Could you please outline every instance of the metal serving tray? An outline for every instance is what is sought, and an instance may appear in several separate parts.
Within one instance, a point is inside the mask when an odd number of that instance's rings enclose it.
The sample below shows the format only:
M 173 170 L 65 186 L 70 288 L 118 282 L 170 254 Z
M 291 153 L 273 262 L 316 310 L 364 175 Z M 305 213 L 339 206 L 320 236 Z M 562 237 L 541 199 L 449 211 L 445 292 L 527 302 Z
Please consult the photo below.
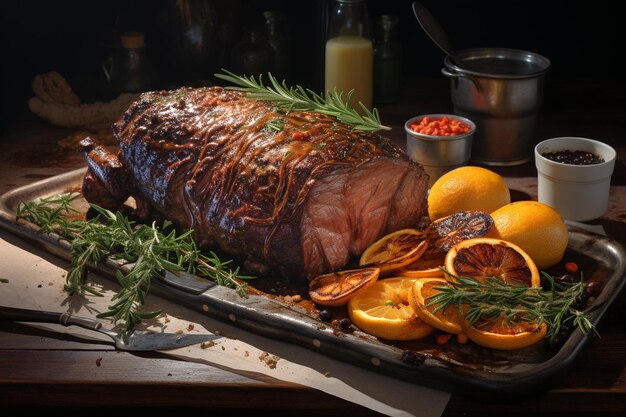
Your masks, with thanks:
M 234 290 L 219 286 L 199 277 L 167 274 L 163 278 L 154 280 L 151 286 L 151 293 L 257 333 L 298 344 L 332 357 L 378 372 L 434 388 L 491 400 L 514 399 L 536 394 L 548 388 L 565 374 L 589 339 L 576 329 L 557 351 L 545 349 L 542 343 L 518 351 L 499 351 L 483 348 L 473 344 L 460 345 L 455 343 L 439 346 L 431 339 L 408 343 L 389 343 L 359 331 L 343 332 L 329 324 L 312 317 L 302 308 L 284 303 L 277 298 L 260 295 L 251 295 L 247 298 L 240 297 Z M 591 320 L 596 326 L 624 285 L 626 265 L 626 252 L 620 243 L 608 238 L 571 227 L 568 256 L 580 257 L 587 278 L 601 281 L 603 285 L 600 293 L 592 304 Z M 21 202 L 78 190 L 85 169 L 80 169 L 14 189 L 0 196 L 0 226 L 28 241 L 61 258 L 69 259 L 68 243 L 54 235 L 38 235 L 33 228 L 15 221 L 16 209 Z M 116 269 L 127 270 L 129 266 L 108 260 L 106 264 L 94 266 L 97 271 L 113 279 Z

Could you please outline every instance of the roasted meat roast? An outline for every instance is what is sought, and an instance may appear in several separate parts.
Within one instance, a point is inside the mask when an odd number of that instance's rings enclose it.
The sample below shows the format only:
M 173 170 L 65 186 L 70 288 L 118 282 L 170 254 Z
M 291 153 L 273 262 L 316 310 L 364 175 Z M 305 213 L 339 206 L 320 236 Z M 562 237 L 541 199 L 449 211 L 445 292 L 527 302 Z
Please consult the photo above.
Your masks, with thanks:
M 118 208 L 132 195 L 140 212 L 154 211 L 170 220 L 181 230 L 193 229 L 196 242 L 203 248 L 211 248 L 237 258 L 245 271 L 262 275 L 269 271 L 296 279 L 304 279 L 344 267 L 383 234 L 402 228 L 415 227 L 424 212 L 428 177 L 422 167 L 412 161 L 387 139 L 377 134 L 358 131 L 330 116 L 313 112 L 284 112 L 268 102 L 254 100 L 239 92 L 210 87 L 144 93 L 112 127 L 119 144 L 119 152 L 112 153 L 88 137 L 80 145 L 89 167 L 82 184 L 84 197 L 90 202 L 113 210 Z

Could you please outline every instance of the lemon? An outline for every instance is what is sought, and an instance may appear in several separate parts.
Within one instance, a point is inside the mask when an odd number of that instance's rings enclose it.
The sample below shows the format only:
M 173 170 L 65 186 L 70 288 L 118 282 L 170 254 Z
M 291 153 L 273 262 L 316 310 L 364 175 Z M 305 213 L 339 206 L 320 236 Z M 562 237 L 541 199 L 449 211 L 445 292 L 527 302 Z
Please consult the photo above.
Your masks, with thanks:
M 494 223 L 494 233 L 496 237 L 516 244 L 529 254 L 539 270 L 545 269 L 558 263 L 562 258 L 567 247 L 569 237 L 567 228 L 558 212 L 549 206 L 536 201 L 518 201 L 504 206 L 491 213 Z
M 421 320 L 409 303 L 409 293 L 414 280 L 409 278 L 394 277 L 377 281 L 367 288 L 359 292 L 348 301 L 348 312 L 353 323 L 363 331 L 380 338 L 388 340 L 413 340 L 423 338 L 431 334 L 435 329 Z
M 431 187 L 428 197 L 428 211 L 430 219 L 434 220 L 462 211 L 482 211 L 490 213 L 499 208 L 510 203 L 510 192 L 502 177 L 493 171 L 484 168 L 472 166 L 465 166 L 450 171 L 439 178 Z

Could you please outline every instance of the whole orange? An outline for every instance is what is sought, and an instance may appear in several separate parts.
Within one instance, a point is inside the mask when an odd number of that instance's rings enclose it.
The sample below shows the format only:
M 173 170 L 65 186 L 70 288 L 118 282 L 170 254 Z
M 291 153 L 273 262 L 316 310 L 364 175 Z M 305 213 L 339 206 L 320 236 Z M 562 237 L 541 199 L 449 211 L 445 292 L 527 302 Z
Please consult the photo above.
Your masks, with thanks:
M 568 230 L 558 212 L 549 206 L 536 201 L 518 201 L 504 206 L 491 213 L 494 223 L 494 231 L 495 237 L 511 242 L 519 246 L 530 255 L 539 270 L 545 269 L 556 264 L 562 259 L 568 243 Z
M 496 173 L 485 168 L 470 166 L 464 166 L 450 171 L 439 178 L 430 189 L 428 197 L 428 206 L 429 216 L 432 221 L 460 211 L 482 211 L 489 213 L 505 205 L 510 203 L 510 192 L 502 177 Z

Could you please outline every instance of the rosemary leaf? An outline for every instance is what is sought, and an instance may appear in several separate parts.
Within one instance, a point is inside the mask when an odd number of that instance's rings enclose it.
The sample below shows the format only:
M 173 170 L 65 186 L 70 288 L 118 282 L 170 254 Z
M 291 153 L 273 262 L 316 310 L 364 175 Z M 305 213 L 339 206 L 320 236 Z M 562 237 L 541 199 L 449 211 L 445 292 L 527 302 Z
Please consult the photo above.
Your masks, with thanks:
M 158 316 L 160 311 L 143 311 L 144 300 L 149 291 L 151 280 L 165 271 L 186 271 L 204 276 L 222 285 L 234 288 L 242 296 L 247 296 L 247 284 L 242 281 L 253 278 L 239 274 L 238 268 L 231 270 L 231 260 L 223 261 L 212 251 L 209 257 L 201 252 L 192 238 L 192 230 L 178 234 L 171 226 L 171 222 L 166 222 L 161 226 L 135 223 L 119 212 L 115 213 L 92 204 L 92 208 L 97 212 L 97 216 L 88 220 L 69 220 L 69 216 L 79 214 L 71 204 L 79 194 L 65 194 L 20 204 L 16 214 L 17 220 L 24 220 L 38 225 L 42 233 L 55 232 L 70 241 L 71 264 L 67 274 L 64 290 L 70 294 L 80 294 L 103 295 L 85 282 L 89 265 L 102 263 L 106 258 L 123 260 L 135 266 L 125 275 L 118 271 L 116 277 L 122 288 L 113 296 L 109 310 L 98 315 L 99 318 L 111 317 L 115 323 L 122 322 L 126 331 L 130 331 L 139 321 Z M 164 229 L 171 229 L 165 234 Z
M 433 287 L 439 292 L 426 299 L 426 306 L 433 307 L 433 312 L 444 311 L 451 306 L 456 306 L 465 319 L 472 325 L 481 320 L 486 320 L 502 317 L 509 321 L 517 321 L 534 322 L 538 324 L 546 323 L 548 327 L 547 338 L 551 340 L 558 334 L 563 324 L 571 321 L 574 326 L 578 328 L 586 335 L 592 332 L 597 333 L 593 324 L 589 319 L 588 312 L 578 310 L 575 306 L 583 297 L 583 282 L 567 283 L 557 283 L 551 275 L 541 272 L 550 287 L 546 289 L 530 287 L 518 282 L 508 283 L 494 277 L 488 277 L 481 281 L 471 277 L 465 277 L 455 276 L 446 272 L 454 278 L 445 286 Z
M 351 125 L 357 130 L 368 131 L 391 130 L 386 126 L 382 125 L 379 114 L 378 109 L 369 110 L 360 101 L 359 104 L 362 114 L 349 105 L 354 90 L 349 91 L 344 102 L 343 92 L 333 91 L 327 91 L 324 97 L 309 89 L 305 89 L 298 85 L 294 87 L 288 87 L 284 79 L 281 84 L 271 73 L 266 74 L 271 85 L 266 86 L 263 82 L 262 75 L 259 75 L 258 80 L 253 76 L 239 76 L 229 71 L 222 69 L 225 74 L 215 74 L 216 77 L 236 85 L 226 88 L 245 92 L 252 98 L 259 100 L 272 102 L 278 107 L 288 111 L 314 111 L 332 116 L 344 123 Z
M 269 132 L 279 132 L 283 130 L 286 122 L 286 120 L 282 118 L 275 118 L 270 120 L 265 124 L 265 125 L 263 129 L 264 131 Z

